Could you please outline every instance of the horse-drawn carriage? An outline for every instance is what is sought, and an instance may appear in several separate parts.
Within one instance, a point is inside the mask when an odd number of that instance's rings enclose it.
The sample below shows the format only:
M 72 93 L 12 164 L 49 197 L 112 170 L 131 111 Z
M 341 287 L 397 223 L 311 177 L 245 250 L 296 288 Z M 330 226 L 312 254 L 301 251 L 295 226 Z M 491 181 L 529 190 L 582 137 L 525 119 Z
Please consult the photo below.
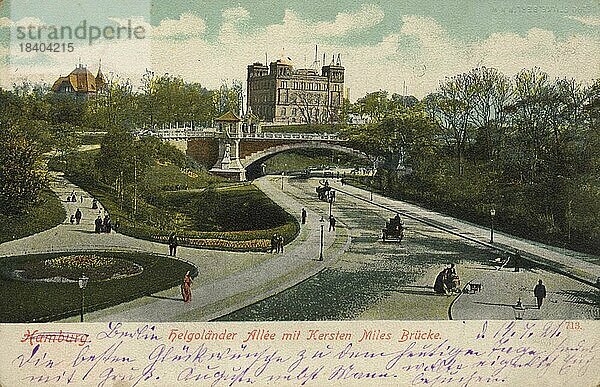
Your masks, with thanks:
M 331 189 L 331 187 L 327 184 L 325 185 L 316 187 L 316 191 L 319 200 L 329 201 L 329 196 Z
M 395 240 L 401 242 L 403 237 L 404 231 L 404 224 L 400 218 L 398 214 L 386 222 L 386 227 L 382 229 L 382 241 L 391 240 Z

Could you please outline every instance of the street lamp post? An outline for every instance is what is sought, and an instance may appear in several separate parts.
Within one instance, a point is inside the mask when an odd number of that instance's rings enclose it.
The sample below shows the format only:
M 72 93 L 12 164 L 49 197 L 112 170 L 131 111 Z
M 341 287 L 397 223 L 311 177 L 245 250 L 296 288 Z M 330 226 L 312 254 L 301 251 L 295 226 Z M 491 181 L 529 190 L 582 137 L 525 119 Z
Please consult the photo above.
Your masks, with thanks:
M 284 187 L 284 177 L 285 173 L 286 172 L 282 171 L 281 176 L 281 188 L 283 191 Z
M 490 243 L 494 243 L 494 217 L 496 213 L 495 209 L 493 207 L 490 211 L 491 220 L 490 239 Z
M 323 261 L 323 253 L 324 235 L 324 221 L 325 223 L 323 216 L 321 216 L 320 221 L 320 248 L 319 261 Z
M 80 317 L 80 321 L 83 322 L 84 320 L 84 297 L 85 289 L 87 286 L 89 279 L 89 278 L 84 275 L 83 275 L 79 278 L 78 283 L 79 287 L 81 290 L 81 304 Z
M 522 304 L 521 298 L 519 298 L 517 302 L 513 307 L 514 314 L 515 316 L 515 320 L 522 320 L 524 319 L 524 315 L 525 309 Z
M 329 205 L 329 218 L 331 218 L 332 214 L 332 207 L 333 201 L 333 197 L 330 192 Z

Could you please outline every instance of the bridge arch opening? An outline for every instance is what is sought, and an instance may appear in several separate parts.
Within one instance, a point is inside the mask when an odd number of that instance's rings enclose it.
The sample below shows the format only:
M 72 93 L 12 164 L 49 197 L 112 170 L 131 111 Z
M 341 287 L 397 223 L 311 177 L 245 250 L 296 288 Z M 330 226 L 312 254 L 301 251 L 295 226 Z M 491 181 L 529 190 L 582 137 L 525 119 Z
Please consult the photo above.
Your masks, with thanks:
M 364 153 L 342 145 L 326 143 L 298 143 L 294 144 L 289 144 L 271 147 L 243 159 L 242 162 L 246 170 L 246 176 L 248 180 L 252 180 L 265 174 L 264 163 L 273 157 L 283 153 L 291 153 L 295 151 L 317 150 L 321 150 L 325 153 L 334 154 L 345 154 L 363 160 L 368 161 L 368 156 Z

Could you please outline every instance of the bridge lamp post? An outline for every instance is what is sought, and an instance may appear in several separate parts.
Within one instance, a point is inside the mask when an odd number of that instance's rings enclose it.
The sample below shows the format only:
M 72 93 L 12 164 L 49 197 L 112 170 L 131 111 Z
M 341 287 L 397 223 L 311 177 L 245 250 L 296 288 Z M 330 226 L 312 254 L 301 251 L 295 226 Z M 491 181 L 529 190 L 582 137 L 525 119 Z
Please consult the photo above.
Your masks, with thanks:
M 85 290 L 87 286 L 89 279 L 89 278 L 82 274 L 78 281 L 79 288 L 81 289 L 81 299 L 80 318 L 80 322 L 84 322 L 84 304 Z
M 284 188 L 284 177 L 285 173 L 286 172 L 282 171 L 281 176 L 281 190 L 285 189 Z
M 491 209 L 490 210 L 491 221 L 490 238 L 490 243 L 494 243 L 494 219 L 496 212 L 494 208 L 493 208 Z
M 332 190 L 330 191 L 329 204 L 329 218 L 331 218 L 332 214 L 333 195 L 331 193 L 334 191 Z
M 324 225 L 325 221 L 323 217 L 324 216 L 321 216 L 320 221 L 320 246 L 319 261 L 323 261 L 323 254 L 324 236 Z

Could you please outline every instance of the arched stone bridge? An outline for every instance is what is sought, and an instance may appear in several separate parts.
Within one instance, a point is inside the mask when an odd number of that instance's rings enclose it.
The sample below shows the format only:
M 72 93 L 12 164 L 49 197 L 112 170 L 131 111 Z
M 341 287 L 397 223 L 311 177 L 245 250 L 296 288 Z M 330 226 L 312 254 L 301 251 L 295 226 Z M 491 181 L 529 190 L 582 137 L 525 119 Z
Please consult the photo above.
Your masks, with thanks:
M 368 155 L 344 145 L 347 142 L 336 134 L 318 133 L 294 133 L 260 132 L 245 129 L 230 117 L 221 118 L 231 118 L 231 121 L 216 120 L 217 128 L 194 128 L 190 126 L 174 126 L 157 130 L 159 137 L 164 141 L 168 141 L 209 169 L 214 174 L 236 180 L 245 181 L 247 169 L 254 168 L 268 158 L 279 153 L 295 149 L 327 149 L 350 154 L 359 157 L 366 157 Z

